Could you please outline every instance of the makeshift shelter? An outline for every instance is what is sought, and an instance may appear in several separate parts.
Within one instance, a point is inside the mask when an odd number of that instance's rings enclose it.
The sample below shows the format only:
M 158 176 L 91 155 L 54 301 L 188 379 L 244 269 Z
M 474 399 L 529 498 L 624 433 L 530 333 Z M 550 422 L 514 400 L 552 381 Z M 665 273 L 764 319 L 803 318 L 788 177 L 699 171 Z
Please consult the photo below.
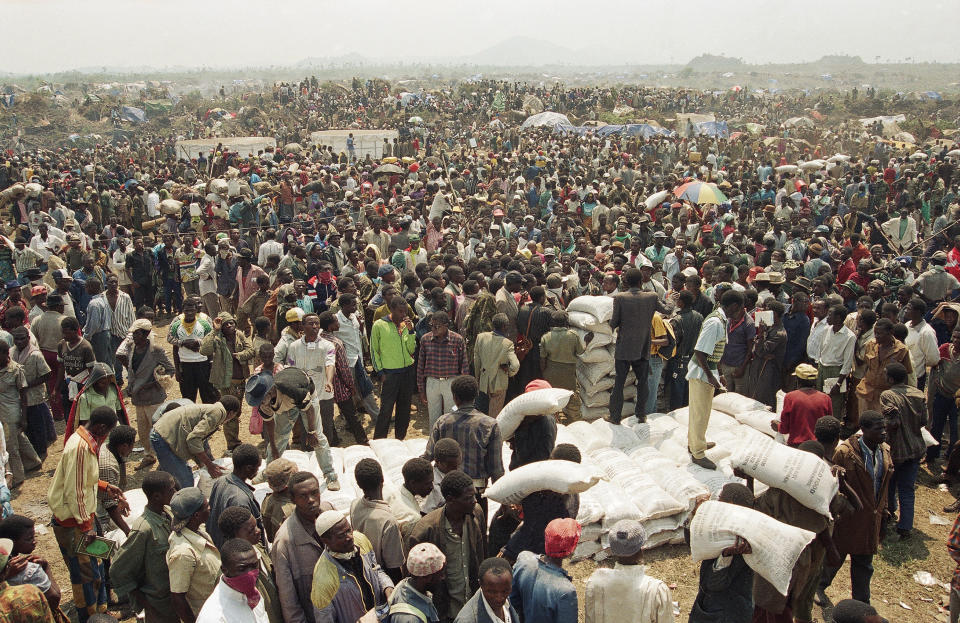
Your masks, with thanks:
M 564 125 L 568 126 L 572 125 L 567 116 L 563 114 L 550 111 L 546 111 L 541 113 L 530 116 L 521 124 L 521 129 L 533 127 L 555 127 L 559 125 Z
M 529 115 L 539 114 L 539 113 L 543 112 L 545 107 L 540 99 L 534 95 L 528 95 L 524 97 L 522 108 L 525 113 Z
M 146 111 L 142 109 L 130 106 L 121 106 L 120 117 L 123 120 L 139 124 L 147 121 Z
M 673 136 L 673 132 L 660 127 L 656 127 L 649 124 L 627 124 L 623 125 L 607 125 L 597 128 L 596 133 L 599 136 L 619 135 L 628 136 L 641 136 L 645 138 L 649 138 L 655 136 Z
M 718 138 L 729 138 L 729 129 L 726 122 L 722 121 L 710 121 L 708 122 L 698 123 L 694 125 L 694 136 L 708 136 Z
M 896 115 L 880 116 L 869 118 L 862 118 L 858 120 L 861 125 L 866 128 L 872 128 L 879 122 L 881 125 L 881 136 L 886 137 L 893 137 L 900 133 L 901 129 L 898 124 L 907 120 L 905 114 L 898 114 Z
M 151 117 L 159 116 L 170 113 L 173 108 L 173 103 L 168 100 L 152 100 L 146 102 L 144 107 L 147 115 Z
M 812 129 L 815 125 L 812 119 L 805 117 L 794 117 L 787 119 L 784 123 L 785 128 L 801 128 Z

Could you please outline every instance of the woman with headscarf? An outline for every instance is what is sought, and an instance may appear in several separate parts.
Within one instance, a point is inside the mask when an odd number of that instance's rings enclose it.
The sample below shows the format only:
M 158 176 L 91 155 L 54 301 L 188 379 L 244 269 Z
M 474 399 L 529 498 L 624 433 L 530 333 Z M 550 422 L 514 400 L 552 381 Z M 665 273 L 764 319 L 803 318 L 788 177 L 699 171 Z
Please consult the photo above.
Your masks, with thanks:
M 103 362 L 95 362 L 82 388 L 75 398 L 69 414 L 65 431 L 65 441 L 75 431 L 76 427 L 84 424 L 88 421 L 93 410 L 101 406 L 107 406 L 114 410 L 121 424 L 129 425 L 129 419 L 124 403 L 123 395 L 115 379 L 113 367 Z

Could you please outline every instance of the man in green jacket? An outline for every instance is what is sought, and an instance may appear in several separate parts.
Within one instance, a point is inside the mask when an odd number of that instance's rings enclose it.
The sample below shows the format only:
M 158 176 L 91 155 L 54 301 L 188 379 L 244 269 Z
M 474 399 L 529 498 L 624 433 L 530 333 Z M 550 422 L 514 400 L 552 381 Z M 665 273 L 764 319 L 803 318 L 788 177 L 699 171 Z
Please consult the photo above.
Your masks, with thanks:
M 251 342 L 243 333 L 236 330 L 236 322 L 231 313 L 221 312 L 213 322 L 213 331 L 203 338 L 200 348 L 200 354 L 211 358 L 210 382 L 221 396 L 230 395 L 242 401 L 244 393 L 245 382 L 249 372 L 248 363 L 255 355 Z M 227 444 L 227 457 L 240 444 L 239 431 L 239 417 L 224 423 L 224 434 Z
M 172 521 L 172 516 L 167 508 L 177 488 L 176 480 L 165 471 L 156 471 L 145 474 L 141 487 L 147 498 L 147 504 L 142 516 L 133 521 L 129 534 L 111 562 L 110 569 L 111 585 L 119 596 L 130 595 L 132 606 L 144 608 L 146 623 L 175 623 L 179 621 L 170 601 L 169 576 L 165 558 Z
M 404 440 L 409 423 L 411 402 L 416 383 L 413 355 L 417 345 L 413 322 L 407 317 L 408 306 L 403 297 L 397 296 L 390 301 L 390 314 L 374 322 L 371 332 L 370 348 L 374 370 L 383 375 L 380 412 L 377 418 L 374 439 L 386 438 L 389 431 L 391 419 L 396 405 L 395 437 Z

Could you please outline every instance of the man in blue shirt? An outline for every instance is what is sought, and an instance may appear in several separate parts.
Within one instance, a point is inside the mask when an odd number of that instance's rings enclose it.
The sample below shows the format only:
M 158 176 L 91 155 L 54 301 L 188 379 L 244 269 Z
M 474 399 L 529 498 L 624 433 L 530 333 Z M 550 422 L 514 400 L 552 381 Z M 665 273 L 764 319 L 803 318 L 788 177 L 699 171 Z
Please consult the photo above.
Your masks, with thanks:
M 783 371 L 785 388 L 792 387 L 792 381 L 787 381 L 792 377 L 792 373 L 796 366 L 805 360 L 807 339 L 810 332 L 811 322 L 807 312 L 809 304 L 809 298 L 805 292 L 794 292 L 789 310 L 782 318 L 782 322 L 787 335 L 787 341 L 785 350 Z
M 574 519 L 564 518 L 551 521 L 545 529 L 545 554 L 540 556 L 528 551 L 520 552 L 513 571 L 513 584 L 510 601 L 525 623 L 576 623 L 578 619 L 578 602 L 576 590 L 569 575 L 562 567 L 563 560 L 572 556 L 580 537 L 581 527 Z

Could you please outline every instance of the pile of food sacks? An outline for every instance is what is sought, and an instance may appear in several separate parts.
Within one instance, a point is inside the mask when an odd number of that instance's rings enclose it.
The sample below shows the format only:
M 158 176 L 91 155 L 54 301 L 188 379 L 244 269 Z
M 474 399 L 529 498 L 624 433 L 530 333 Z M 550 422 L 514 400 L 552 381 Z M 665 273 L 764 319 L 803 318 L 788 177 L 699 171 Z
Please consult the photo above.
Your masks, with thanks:
M 581 419 L 588 422 L 608 417 L 611 392 L 615 382 L 615 357 L 616 331 L 609 326 L 613 311 L 613 298 L 604 296 L 579 296 L 567 305 L 570 327 L 579 337 L 585 348 L 577 363 L 577 378 L 581 404 L 580 411 Z M 634 414 L 637 391 L 635 373 L 631 370 L 626 377 L 622 415 L 627 416 Z M 592 335 L 588 343 L 587 335 Z
M 631 417 L 616 425 L 601 419 L 558 426 L 557 443 L 573 443 L 584 457 L 580 465 L 562 461 L 546 461 L 528 465 L 508 473 L 486 490 L 491 518 L 501 503 L 517 503 L 532 492 L 543 490 L 580 494 L 578 519 L 584 529 L 574 559 L 591 558 L 599 562 L 609 557 L 607 532 L 620 519 L 637 519 L 647 530 L 646 549 L 684 542 L 684 526 L 699 501 L 715 498 L 724 484 L 743 481 L 733 475 L 735 466 L 755 477 L 757 494 L 771 486 L 781 487 L 806 505 L 825 511 L 838 486 L 825 461 L 778 443 L 770 424 L 779 417 L 754 400 L 730 392 L 716 396 L 706 438 L 717 445 L 706 453 L 717 465 L 717 470 L 707 470 L 692 464 L 687 450 L 688 408 L 650 415 L 644 424 Z M 384 496 L 390 502 L 402 484 L 402 465 L 409 459 L 424 454 L 426 438 L 402 440 L 389 439 L 373 440 L 368 444 L 330 450 L 341 487 L 339 491 L 322 490 L 323 500 L 348 513 L 351 503 L 363 494 L 354 481 L 354 468 L 362 458 L 373 458 L 382 465 L 385 477 Z M 573 392 L 554 388 L 527 393 L 508 403 L 498 418 L 504 436 L 503 463 L 509 465 L 511 450 L 507 442 L 524 417 L 561 412 Z M 301 470 L 316 474 L 323 488 L 324 478 L 313 452 L 289 450 L 282 454 Z M 147 501 L 140 488 L 125 492 L 134 518 L 142 513 Z M 195 472 L 196 483 L 208 496 L 212 481 L 204 468 Z M 255 497 L 261 502 L 270 491 L 266 483 L 255 484 Z M 230 458 L 216 461 L 229 470 Z M 815 480 L 819 485 L 811 488 L 809 483 Z

